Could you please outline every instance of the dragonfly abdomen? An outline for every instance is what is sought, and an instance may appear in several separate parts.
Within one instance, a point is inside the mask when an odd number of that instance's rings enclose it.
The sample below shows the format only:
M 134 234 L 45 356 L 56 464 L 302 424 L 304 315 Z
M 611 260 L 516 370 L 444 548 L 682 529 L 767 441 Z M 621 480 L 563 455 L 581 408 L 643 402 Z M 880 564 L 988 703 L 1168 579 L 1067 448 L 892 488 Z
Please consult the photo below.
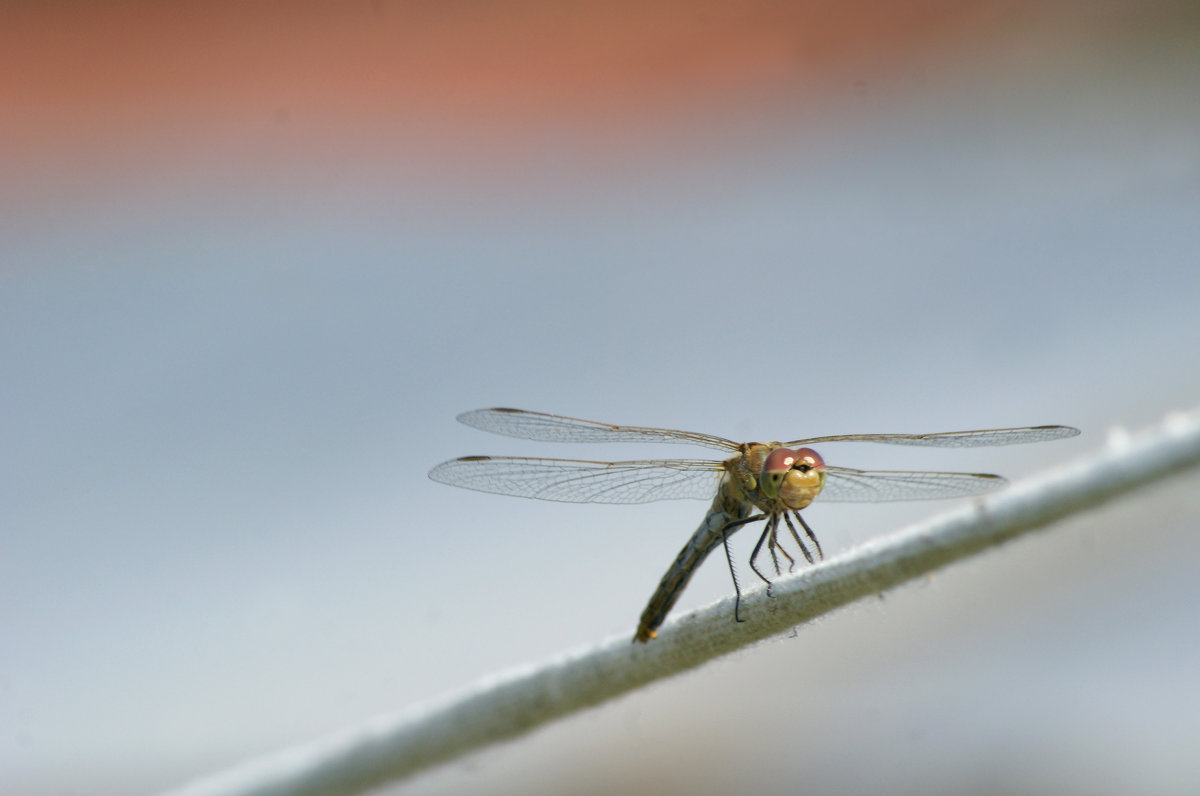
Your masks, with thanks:
M 744 502 L 733 511 L 721 506 L 722 496 L 718 495 L 712 508 L 662 578 L 640 618 L 634 641 L 644 643 L 656 637 L 656 631 L 661 625 L 694 574 L 712 550 L 722 543 L 725 537 L 724 529 L 737 521 L 749 516 L 754 506 Z

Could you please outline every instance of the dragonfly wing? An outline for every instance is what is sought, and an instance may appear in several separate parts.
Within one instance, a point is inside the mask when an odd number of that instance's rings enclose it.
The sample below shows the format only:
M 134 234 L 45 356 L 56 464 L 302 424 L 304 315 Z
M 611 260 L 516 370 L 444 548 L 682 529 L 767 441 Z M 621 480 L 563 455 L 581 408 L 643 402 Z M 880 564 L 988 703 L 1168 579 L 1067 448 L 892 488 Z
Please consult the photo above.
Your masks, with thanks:
M 817 499 L 826 502 L 879 502 L 911 500 L 956 498 L 983 494 L 1003 487 L 1008 481 L 997 475 L 972 473 L 897 471 L 867 471 L 836 467 L 826 467 L 826 482 Z
M 1057 425 L 935 433 L 929 434 L 854 434 L 827 436 L 797 440 L 786 443 L 787 447 L 843 441 L 854 441 L 913 446 L 956 448 L 998 446 L 1064 439 L 1078 435 L 1080 431 L 1073 427 Z
M 444 462 L 431 469 L 429 476 L 435 481 L 479 491 L 556 501 L 587 503 L 641 503 L 670 499 L 693 498 L 710 498 L 715 494 L 724 470 L 721 462 L 706 460 L 658 460 L 614 462 L 514 457 L 469 456 Z
M 724 450 L 735 450 L 736 444 L 723 438 L 699 433 L 647 427 L 621 426 L 542 413 L 506 408 L 490 408 L 463 413 L 456 418 L 464 424 L 486 431 L 507 436 L 539 441 L 564 442 L 659 442 L 696 444 Z

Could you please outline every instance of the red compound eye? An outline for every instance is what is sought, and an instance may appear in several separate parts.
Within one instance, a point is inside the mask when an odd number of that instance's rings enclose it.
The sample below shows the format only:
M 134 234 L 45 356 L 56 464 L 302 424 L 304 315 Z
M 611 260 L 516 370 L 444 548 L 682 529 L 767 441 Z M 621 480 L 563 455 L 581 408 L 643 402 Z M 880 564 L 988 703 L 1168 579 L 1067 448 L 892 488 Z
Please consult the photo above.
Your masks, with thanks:
M 797 452 L 787 448 L 777 448 L 768 455 L 763 465 L 763 469 L 764 473 L 785 473 L 793 467 L 797 460 Z
M 795 459 L 790 467 L 806 472 L 810 470 L 825 470 L 825 463 L 821 456 L 814 450 L 810 448 L 802 448 L 792 452 Z

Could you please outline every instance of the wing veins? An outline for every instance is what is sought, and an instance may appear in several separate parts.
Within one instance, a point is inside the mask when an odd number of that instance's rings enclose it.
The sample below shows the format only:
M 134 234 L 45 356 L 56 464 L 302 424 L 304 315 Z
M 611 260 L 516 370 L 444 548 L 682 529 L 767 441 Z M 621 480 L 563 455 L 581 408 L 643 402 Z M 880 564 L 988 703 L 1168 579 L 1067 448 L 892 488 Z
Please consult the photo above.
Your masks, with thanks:
M 869 471 L 827 466 L 827 483 L 817 499 L 829 502 L 882 502 L 933 499 L 948 499 L 974 496 L 987 493 L 1005 485 L 1007 480 L 995 474 L 933 471 Z
M 736 450 L 737 444 L 721 437 L 695 432 L 649 427 L 615 425 L 544 413 L 506 408 L 493 408 L 470 411 L 457 416 L 459 421 L 474 428 L 506 436 L 537 441 L 562 442 L 640 442 L 696 444 L 723 450 Z
M 824 436 L 795 440 L 785 443 L 788 447 L 833 442 L 870 442 L 899 445 L 954 448 L 999 446 L 1065 439 L 1080 434 L 1079 430 L 1070 426 L 1049 425 L 1045 426 L 1006 428 L 920 434 L 851 434 Z
M 613 462 L 523 457 L 464 457 L 442 463 L 429 472 L 433 480 L 478 491 L 566 502 L 641 503 L 667 499 L 702 498 L 715 493 L 723 467 L 720 461 L 675 459 L 665 460 L 637 460 Z

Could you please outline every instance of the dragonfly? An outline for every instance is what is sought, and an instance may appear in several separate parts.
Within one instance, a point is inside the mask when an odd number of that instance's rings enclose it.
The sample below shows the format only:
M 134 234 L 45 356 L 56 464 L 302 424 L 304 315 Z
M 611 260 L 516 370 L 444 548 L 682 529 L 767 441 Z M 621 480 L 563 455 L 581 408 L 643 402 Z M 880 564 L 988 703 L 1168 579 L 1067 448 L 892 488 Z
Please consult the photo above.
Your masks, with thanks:
M 512 408 L 492 408 L 465 412 L 456 419 L 471 427 L 506 436 L 544 442 L 591 443 L 623 442 L 693 444 L 725 452 L 725 459 L 664 459 L 608 461 L 500 456 L 466 456 L 440 463 L 428 473 L 434 481 L 479 491 L 562 502 L 628 504 L 685 498 L 712 499 L 711 508 L 660 581 L 639 620 L 633 641 L 641 644 L 653 639 L 699 566 L 718 545 L 723 545 L 735 588 L 734 619 L 740 623 L 741 591 L 729 546 L 729 536 L 742 527 L 760 521 L 765 524 L 749 558 L 750 569 L 770 587 L 772 580 L 760 569 L 760 556 L 766 548 L 776 576 L 782 575 L 780 557 L 791 571 L 797 560 L 782 546 L 781 522 L 808 564 L 825 557 L 815 533 L 799 512 L 819 497 L 822 502 L 873 502 L 970 497 L 993 491 L 1008 483 L 1003 477 L 987 473 L 866 470 L 830 465 L 810 446 L 836 442 L 869 442 L 898 445 L 949 448 L 996 446 L 1062 439 L 1079 435 L 1078 428 L 1054 425 L 917 434 L 848 434 L 805 438 L 784 442 L 739 443 L 709 434 L 650 427 L 616 425 Z

